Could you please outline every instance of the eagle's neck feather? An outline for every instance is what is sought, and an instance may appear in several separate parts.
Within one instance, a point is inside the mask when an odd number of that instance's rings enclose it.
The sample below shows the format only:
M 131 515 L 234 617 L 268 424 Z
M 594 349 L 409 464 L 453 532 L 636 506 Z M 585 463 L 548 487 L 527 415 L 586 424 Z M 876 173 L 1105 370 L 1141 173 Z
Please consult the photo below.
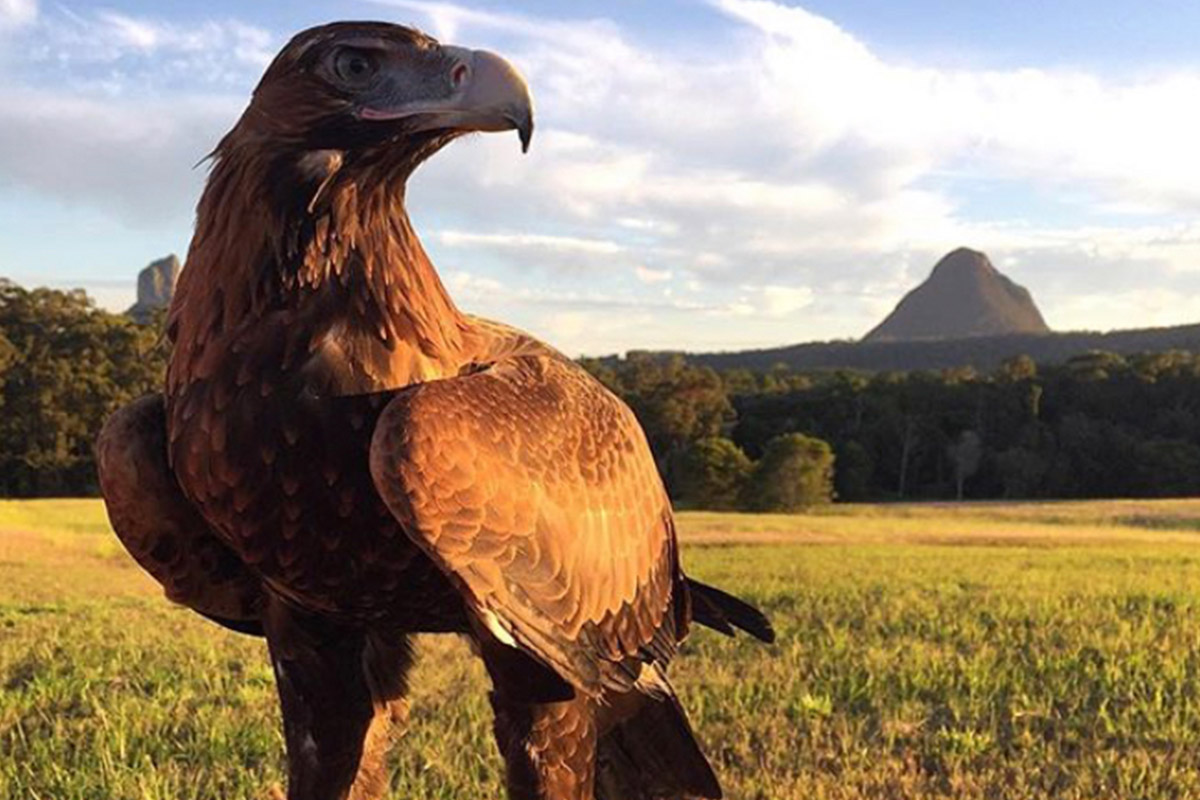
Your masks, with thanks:
M 219 156 L 198 209 L 196 229 L 171 321 L 176 340 L 217 321 L 224 327 L 278 313 L 294 315 L 294 333 L 315 360 L 332 359 L 334 391 L 358 391 L 388 388 L 453 372 L 461 362 L 467 321 L 452 302 L 412 226 L 404 206 L 403 177 L 385 164 L 345 166 L 339 154 L 320 152 L 281 164 L 237 150 Z

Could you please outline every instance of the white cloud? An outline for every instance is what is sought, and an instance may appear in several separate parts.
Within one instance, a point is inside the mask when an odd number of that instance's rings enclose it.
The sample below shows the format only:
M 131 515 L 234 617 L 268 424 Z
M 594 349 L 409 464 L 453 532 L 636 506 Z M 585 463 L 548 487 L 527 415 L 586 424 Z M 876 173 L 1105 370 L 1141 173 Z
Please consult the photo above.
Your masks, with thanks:
M 449 272 L 447 283 L 456 290 L 483 292 L 495 292 L 503 290 L 503 284 L 494 279 L 480 276 L 464 271 Z
M 951 181 L 1001 180 L 1054 192 L 1070 187 L 1081 215 L 1118 213 L 1121 206 L 1135 207 L 1139 216 L 1188 211 L 1200 202 L 1200 162 L 1190 154 L 1200 135 L 1200 112 L 1191 111 L 1200 75 L 1168 75 L 1120 83 L 1077 72 L 1022 69 L 1004 71 L 950 70 L 888 62 L 834 23 L 800 8 L 747 0 L 718 0 L 712 6 L 743 24 L 751 35 L 717 56 L 634 46 L 617 29 L 586 23 L 575 34 L 596 40 L 588 49 L 561 46 L 519 16 L 460 17 L 455 33 L 508 52 L 529 73 L 550 135 L 541 138 L 527 163 L 506 158 L 507 142 L 490 143 L 433 163 L 414 198 L 436 184 L 457 187 L 473 182 L 503 196 L 515 230 L 550 220 L 625 242 L 631 256 L 650 256 L 662 269 L 696 276 L 700 293 L 726 293 L 731 283 L 757 282 L 757 291 L 726 307 L 775 309 L 781 317 L 805 307 L 807 331 L 782 334 L 780 340 L 861 334 L 948 250 L 962 244 L 986 248 L 1000 261 L 1012 251 L 1025 254 L 1014 275 L 1032 288 L 1053 321 L 1055 306 L 1071 294 L 1070 281 L 1053 279 L 1055 261 L 1079 250 L 1079 231 L 1028 221 L 1028 227 L 962 217 Z M 1091 269 L 1104 274 L 1115 295 L 1133 286 L 1120 258 L 1092 256 Z M 1108 241 L 1135 240 L 1146 219 L 1090 227 L 1083 235 Z M 1191 253 L 1161 246 L 1150 262 L 1162 276 L 1184 267 Z M 496 220 L 495 205 L 481 198 L 476 220 Z M 1146 243 L 1124 250 L 1126 260 L 1145 253 Z M 1169 229 L 1160 234 L 1169 242 L 1180 233 Z M 811 289 L 787 292 L 798 280 Z
M 1100 327 L 1193 319 L 1198 310 L 1185 302 L 1200 264 L 1196 229 L 1172 223 L 1199 210 L 1200 73 L 1184 71 L 1119 80 L 1058 69 L 970 70 L 889 61 L 828 18 L 767 0 L 713 0 L 697 13 L 722 14 L 731 24 L 726 46 L 695 50 L 665 37 L 643 44 L 607 20 L 565 21 L 411 0 L 389 0 L 381 4 L 453 41 L 503 51 L 528 76 L 537 100 L 540 127 L 530 156 L 519 158 L 514 136 L 475 137 L 455 145 L 419 172 L 407 197 L 433 254 L 445 266 L 466 268 L 450 285 L 487 314 L 514 313 L 531 328 L 556 331 L 593 353 L 604 343 L 733 347 L 862 334 L 947 250 L 962 244 L 985 249 L 1034 292 L 1052 325 Z M 285 36 L 233 20 L 183 23 L 110 11 L 81 16 L 19 0 L 0 0 L 0 20 L 24 20 L 4 41 L 40 69 L 60 70 L 66 89 L 52 89 L 18 71 L 0 89 L 0 182 L 157 224 L 188 217 L 204 173 L 189 169 L 236 117 L 263 66 Z M 1052 197 L 1087 226 L 1038 220 L 1039 211 L 987 214 L 960 191 L 989 181 Z M 597 305 L 650 321 L 606 328 Z M 688 292 L 688 304 L 662 298 L 667 288 Z
M 1101 194 L 1120 201 L 1155 198 L 1166 207 L 1200 208 L 1200 161 L 1188 156 L 1200 132 L 1200 107 L 1186 100 L 1200 92 L 1200 74 L 1168 74 L 1126 82 L 1108 82 L 1087 73 L 1026 68 L 1007 71 L 946 70 L 887 63 L 834 24 L 803 9 L 760 0 L 715 0 L 714 6 L 760 31 L 764 71 L 759 90 L 778 98 L 780 118 L 818 150 L 849 141 L 890 155 L 890 161 L 874 171 L 877 179 L 906 184 L 922 174 L 967 163 L 973 172 L 1055 184 L 1084 181 Z
M 603 240 L 564 236 L 537 234 L 511 233 L 483 233 L 453 230 L 442 230 L 436 234 L 437 240 L 450 247 L 481 247 L 524 250 L 532 249 L 547 250 L 562 254 L 579 253 L 609 255 L 622 252 L 624 248 L 615 242 Z
M 811 305 L 814 299 L 812 290 L 807 287 L 794 287 L 769 285 L 761 288 L 763 312 L 771 316 L 780 317 L 787 316 Z
M 163 31 L 157 26 L 144 21 L 109 11 L 101 11 L 98 15 L 99 19 L 104 22 L 109 30 L 111 43 L 118 46 L 147 51 L 152 50 L 159 46 L 163 39 Z
M 264 30 L 235 20 L 203 21 L 190 25 L 102 10 L 84 15 L 56 6 L 7 38 L 4 45 L 24 57 L 0 61 L 0 118 L 0 184 L 31 191 L 67 204 L 98 207 L 137 227 L 187 225 L 206 171 L 195 167 L 236 119 L 258 74 L 271 55 L 273 37 Z
M 107 10 L 81 14 L 60 5 L 38 17 L 37 22 L 13 33 L 6 47 L 23 55 L 19 60 L 9 59 L 10 84 L 23 79 L 42 86 L 52 79 L 76 92 L 105 92 L 137 96 L 165 90 L 194 92 L 206 85 L 246 94 L 281 42 L 264 29 L 235 20 L 202 20 L 189 24 Z
M 92 99 L 31 90 L 0 90 L 0 182 L 61 199 L 65 203 L 97 206 L 142 226 L 189 219 L 205 174 L 203 167 L 192 168 L 212 147 L 222 131 L 236 118 L 238 107 L 221 98 L 185 97 L 178 100 L 132 101 L 119 98 Z
M 268 64 L 273 55 L 273 37 L 265 30 L 236 21 L 206 21 L 197 25 L 179 25 L 152 19 L 135 17 L 111 11 L 101 11 L 96 14 L 95 22 L 89 26 L 91 36 L 104 47 L 108 58 L 118 57 L 126 51 L 167 52 L 175 56 L 209 54 L 231 62 L 260 70 Z
M 27 25 L 33 22 L 38 17 L 38 0 L 0 0 L 0 31 Z
M 1148 287 L 1126 291 L 1119 294 L 1103 293 L 1073 293 L 1057 304 L 1055 322 L 1067 329 L 1108 329 L 1114 327 L 1126 327 L 1123 320 L 1138 319 L 1138 327 L 1147 327 L 1179 324 L 1186 321 L 1193 322 L 1200 318 L 1200 295 L 1163 288 Z
M 672 272 L 668 270 L 660 270 L 652 269 L 642 265 L 635 266 L 635 275 L 639 281 L 648 284 L 654 284 L 667 282 L 671 280 L 672 276 Z

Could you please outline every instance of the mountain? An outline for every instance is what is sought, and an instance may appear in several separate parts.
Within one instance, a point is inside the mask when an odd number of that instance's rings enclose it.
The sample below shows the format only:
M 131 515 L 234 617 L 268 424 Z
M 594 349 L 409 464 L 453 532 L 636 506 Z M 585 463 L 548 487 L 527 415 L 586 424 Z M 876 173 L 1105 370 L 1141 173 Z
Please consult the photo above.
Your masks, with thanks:
M 1200 325 L 1193 324 L 1159 328 L 1131 329 L 1103 332 L 1083 331 L 898 341 L 894 340 L 813 342 L 768 349 L 709 353 L 679 353 L 690 363 L 719 370 L 740 369 L 766 371 L 782 366 L 796 371 L 845 369 L 868 371 L 936 370 L 969 366 L 984 371 L 992 371 L 1006 359 L 1019 355 L 1029 355 L 1040 365 L 1064 363 L 1072 357 L 1095 351 L 1103 351 L 1126 355 L 1173 350 L 1200 352 Z
M 1028 355 L 1040 364 L 1058 364 L 1094 350 L 1126 355 L 1174 350 L 1200 352 L 1200 328 L 1198 324 L 1101 332 L 1091 331 L 1051 332 L 1028 291 L 999 272 L 982 252 L 961 248 L 946 255 L 935 266 L 929 278 L 906 295 L 888 317 L 861 340 L 814 342 L 757 350 L 700 353 L 682 352 L 641 352 L 652 357 L 682 356 L 691 363 L 720 370 L 743 369 L 766 371 L 781 367 L 797 371 L 845 369 L 876 371 L 934 370 L 967 367 L 989 372 L 1013 356 Z
M 181 267 L 178 257 L 174 253 L 152 262 L 139 273 L 137 285 L 137 302 L 125 312 L 137 321 L 143 323 L 147 322 L 152 318 L 155 311 L 165 308 L 169 305 Z
M 960 247 L 943 257 L 926 280 L 907 294 L 888 317 L 864 337 L 863 342 L 905 341 L 1019 334 L 1044 334 L 1050 331 L 1028 290 L 1012 281 L 997 270 L 984 253 Z

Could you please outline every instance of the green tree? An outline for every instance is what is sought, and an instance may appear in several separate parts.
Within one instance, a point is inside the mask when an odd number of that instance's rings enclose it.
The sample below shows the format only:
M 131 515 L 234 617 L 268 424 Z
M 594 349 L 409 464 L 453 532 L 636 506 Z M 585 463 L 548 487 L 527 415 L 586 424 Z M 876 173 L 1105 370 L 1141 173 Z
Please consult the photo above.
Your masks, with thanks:
M 1129 367 L 1125 358 L 1119 354 L 1100 350 L 1094 350 L 1086 353 L 1070 357 L 1066 362 L 1065 367 L 1076 379 L 1086 381 L 1104 381 L 1113 375 L 1121 373 Z
M 1164 497 L 1197 494 L 1200 490 L 1200 447 L 1191 442 L 1164 440 L 1151 440 L 1137 443 L 1135 452 L 1136 456 L 1129 467 L 1132 472 L 1130 479 L 1132 489 L 1131 494 L 1144 497 Z
M 870 499 L 872 492 L 872 479 L 874 468 L 874 460 L 870 452 L 857 440 L 849 440 L 836 448 L 836 457 L 837 469 L 835 473 L 835 487 L 837 497 L 843 501 L 855 502 Z
M 0 407 L 0 493 L 8 495 L 88 494 L 96 490 L 92 444 L 103 422 L 113 410 L 132 399 L 160 387 L 165 361 L 165 348 L 156 347 L 158 332 L 151 326 L 139 326 L 126 317 L 98 310 L 83 291 L 26 290 L 9 281 L 0 280 L 0 355 Z
M 823 440 L 797 433 L 790 433 L 776 437 L 768 442 L 762 457 L 755 467 L 747 492 L 747 506 L 753 510 L 766 511 L 795 511 L 811 506 L 830 502 L 833 498 L 833 477 L 834 457 L 832 447 Z
M 719 435 L 734 416 L 721 377 L 713 369 L 689 366 L 680 355 L 665 359 L 642 355 L 628 359 L 617 377 L 621 395 L 636 414 L 661 465 L 665 464 L 668 456 L 691 441 Z
M 996 379 L 1002 382 L 1014 383 L 1033 379 L 1037 377 L 1037 364 L 1030 356 L 1023 354 L 1004 360 L 996 372 Z
M 758 392 L 758 379 L 754 373 L 745 369 L 735 369 L 724 372 L 721 376 L 726 391 L 730 396 L 743 395 L 751 395 Z
M 731 510 L 737 508 L 753 468 L 752 462 L 734 442 L 724 437 L 707 437 L 691 443 L 675 455 L 673 467 L 669 472 L 672 480 L 672 495 L 682 507 L 715 510 Z
M 998 453 L 995 457 L 996 467 L 1003 490 L 1003 496 L 1008 499 L 1030 498 L 1038 496 L 1038 490 L 1047 470 L 1047 462 L 1036 452 L 1023 446 L 1015 446 Z

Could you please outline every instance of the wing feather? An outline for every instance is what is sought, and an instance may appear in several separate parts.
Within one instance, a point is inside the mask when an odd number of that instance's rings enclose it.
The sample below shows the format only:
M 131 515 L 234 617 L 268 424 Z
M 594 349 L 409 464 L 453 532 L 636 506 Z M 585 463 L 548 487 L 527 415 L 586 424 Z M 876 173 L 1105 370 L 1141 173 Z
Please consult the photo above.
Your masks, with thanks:
M 117 411 L 110 417 L 97 441 L 96 451 L 101 489 L 112 527 L 133 558 L 161 584 L 168 598 L 238 631 L 258 630 L 262 594 L 261 583 L 215 535 L 197 511 L 183 495 L 168 464 L 164 404 L 160 394 L 144 397 Z
M 676 618 L 671 612 L 680 579 L 669 503 L 642 430 L 627 406 L 577 366 L 556 355 L 522 355 L 463 376 L 422 384 L 398 395 L 379 418 L 371 450 L 372 475 L 383 498 L 414 541 L 459 585 L 482 625 L 498 624 L 521 646 L 584 692 L 597 695 L 604 686 L 628 690 L 639 671 L 626 662 L 656 653 L 667 659 L 674 651 Z

